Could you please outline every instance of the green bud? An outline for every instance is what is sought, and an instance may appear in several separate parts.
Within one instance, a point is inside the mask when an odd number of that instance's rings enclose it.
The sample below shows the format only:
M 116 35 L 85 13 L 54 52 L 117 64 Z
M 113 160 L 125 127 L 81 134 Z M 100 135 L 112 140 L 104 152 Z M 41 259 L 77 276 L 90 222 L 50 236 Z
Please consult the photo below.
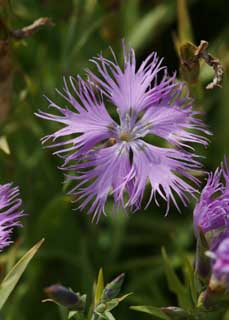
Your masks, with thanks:
M 117 297 L 120 292 L 121 288 L 122 287 L 125 275 L 124 273 L 123 273 L 118 276 L 111 282 L 106 285 L 104 289 L 102 294 L 101 301 L 105 302 Z

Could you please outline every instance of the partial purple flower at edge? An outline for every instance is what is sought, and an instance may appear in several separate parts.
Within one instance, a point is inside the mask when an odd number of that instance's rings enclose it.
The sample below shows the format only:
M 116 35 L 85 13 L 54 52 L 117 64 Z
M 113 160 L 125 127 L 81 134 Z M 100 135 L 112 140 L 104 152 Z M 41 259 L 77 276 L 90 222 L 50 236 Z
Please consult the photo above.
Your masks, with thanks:
M 194 211 L 194 226 L 197 237 L 200 230 L 205 236 L 209 244 L 209 250 L 206 254 L 212 259 L 212 273 L 216 279 L 222 283 L 229 291 L 229 170 L 227 162 L 225 157 L 225 160 L 220 167 L 218 167 L 214 173 L 210 173 L 206 185 L 201 194 L 200 199 Z
M 13 230 L 13 227 L 21 226 L 19 220 L 23 214 L 23 212 L 21 209 L 21 205 L 22 201 L 18 198 L 19 194 L 19 187 L 13 187 L 11 182 L 7 184 L 0 185 L 0 252 L 6 247 L 12 243 L 11 239 L 11 234 Z
M 228 291 L 229 289 L 229 233 L 226 238 L 220 243 L 217 249 L 213 254 L 213 266 L 212 268 L 215 278 L 223 284 L 224 284 Z
M 196 206 L 194 212 L 194 228 L 197 236 L 199 228 L 204 234 L 214 231 L 218 229 L 222 229 L 229 228 L 229 172 L 228 165 L 226 159 L 225 159 L 224 163 L 213 172 L 209 173 L 208 179 L 206 185 L 202 191 L 199 201 Z M 223 184 L 223 178 L 225 182 Z
M 190 143 L 195 142 L 206 146 L 209 142 L 202 134 L 209 134 L 201 120 L 197 118 L 199 112 L 193 110 L 193 101 L 188 96 L 184 96 L 184 84 L 175 80 L 175 74 L 169 78 L 166 67 L 161 66 L 162 62 L 155 53 L 150 54 L 137 69 L 134 49 L 127 51 L 124 46 L 124 68 L 120 67 L 113 52 L 114 61 L 108 60 L 101 55 L 92 60 L 98 71 L 98 76 L 88 70 L 89 81 L 83 81 L 79 76 L 76 80 L 70 76 L 71 89 L 64 79 L 64 94 L 59 92 L 73 108 L 62 107 L 49 100 L 50 106 L 56 109 L 60 115 L 40 111 L 36 115 L 41 118 L 61 123 L 65 127 L 43 138 L 43 143 L 61 138 L 69 137 L 63 141 L 56 142 L 50 146 L 57 148 L 56 154 L 65 158 L 63 169 L 74 171 L 74 175 L 67 175 L 68 180 L 76 180 L 76 185 L 71 191 L 81 203 L 80 210 L 90 205 L 88 213 L 99 219 L 101 212 L 105 213 L 105 205 L 109 194 L 113 194 L 115 203 L 119 206 L 140 209 L 147 182 L 151 184 L 151 192 L 148 203 L 154 198 L 157 204 L 156 194 L 160 195 L 167 203 L 168 212 L 170 200 L 178 207 L 175 198 L 176 193 L 186 206 L 188 202 L 187 194 L 195 195 L 196 188 L 186 181 L 190 180 L 198 185 L 198 180 L 192 173 L 201 167 Z M 168 142 L 171 147 L 164 148 L 152 145 L 143 140 L 150 135 L 158 136 Z M 108 112 L 106 106 L 108 102 L 112 104 L 119 118 L 119 122 L 115 121 Z M 158 81 L 158 74 L 162 72 L 162 79 Z M 127 200 L 123 199 L 125 194 L 129 195 Z M 193 129 L 200 132 L 194 134 Z

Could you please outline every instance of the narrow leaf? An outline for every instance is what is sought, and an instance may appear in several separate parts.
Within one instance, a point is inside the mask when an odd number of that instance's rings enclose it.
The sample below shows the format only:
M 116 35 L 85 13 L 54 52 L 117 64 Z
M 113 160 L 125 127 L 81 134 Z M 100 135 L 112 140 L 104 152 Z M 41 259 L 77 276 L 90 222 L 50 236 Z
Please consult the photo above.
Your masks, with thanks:
M 179 303 L 180 306 L 185 309 L 189 309 L 193 307 L 192 306 L 188 292 L 177 276 L 172 266 L 170 261 L 164 248 L 162 248 L 162 254 L 164 262 L 165 270 L 168 283 L 169 287 L 170 290 L 176 294 L 178 299 Z
M 118 299 L 113 299 L 109 301 L 106 303 L 106 311 L 110 311 L 117 307 L 119 304 L 119 303 Z
M 170 318 L 160 310 L 160 308 L 152 306 L 131 306 L 130 309 L 141 312 L 149 314 L 153 316 L 155 316 L 160 319 L 166 320 L 170 320 Z
M 104 288 L 104 283 L 103 272 L 102 267 L 99 271 L 98 278 L 96 285 L 95 294 L 95 304 L 96 306 L 99 302 L 103 292 Z
M 161 308 L 161 309 L 165 314 L 169 316 L 170 319 L 175 320 L 188 320 L 193 319 L 192 315 L 184 310 L 178 307 L 171 306 L 169 307 Z
M 195 277 L 193 268 L 187 256 L 184 256 L 183 259 L 183 270 L 185 278 L 186 283 L 190 290 L 191 295 L 194 305 L 196 305 L 198 297 L 197 294 L 197 290 L 195 281 Z
M 134 293 L 131 292 L 129 293 L 128 293 L 120 297 L 116 298 L 119 302 L 119 303 L 126 299 L 126 298 Z
M 27 252 L 16 264 L 6 276 L 3 280 L 0 286 L 0 310 L 1 310 L 6 301 L 18 282 L 20 278 L 24 272 L 27 266 L 45 240 L 43 239 L 40 241 Z

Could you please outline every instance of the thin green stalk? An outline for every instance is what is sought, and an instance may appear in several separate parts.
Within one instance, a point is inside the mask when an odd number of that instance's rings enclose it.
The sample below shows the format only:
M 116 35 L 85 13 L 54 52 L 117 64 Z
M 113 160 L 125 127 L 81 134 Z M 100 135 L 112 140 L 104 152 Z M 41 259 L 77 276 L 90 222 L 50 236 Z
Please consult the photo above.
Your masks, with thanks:
M 68 310 L 64 307 L 60 306 L 58 307 L 59 311 L 60 319 L 63 320 L 67 320 L 68 318 Z

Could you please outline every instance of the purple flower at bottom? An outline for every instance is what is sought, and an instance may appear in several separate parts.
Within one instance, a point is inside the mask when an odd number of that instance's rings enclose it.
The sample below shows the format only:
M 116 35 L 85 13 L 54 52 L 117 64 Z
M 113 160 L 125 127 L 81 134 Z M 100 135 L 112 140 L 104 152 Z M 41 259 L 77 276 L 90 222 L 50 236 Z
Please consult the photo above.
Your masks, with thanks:
M 216 251 L 214 252 L 212 257 L 214 261 L 213 263 L 212 270 L 214 275 L 216 279 L 225 285 L 228 290 L 229 286 L 229 235 L 228 233 L 228 237 L 223 240 L 219 245 Z
M 18 198 L 19 194 L 19 190 L 18 187 L 13 187 L 11 182 L 7 184 L 0 185 L 0 252 L 2 250 L 13 242 L 10 239 L 12 231 L 13 231 L 13 227 L 17 227 L 21 225 L 19 221 L 20 217 L 23 215 L 23 211 L 21 209 L 21 205 L 22 201 Z
M 124 68 L 119 65 L 113 52 L 114 61 L 108 60 L 101 55 L 93 60 L 98 72 L 98 76 L 88 70 L 88 81 L 84 81 L 78 76 L 77 81 L 71 76 L 69 80 L 71 87 L 64 79 L 64 94 L 59 92 L 70 105 L 62 107 L 48 99 L 50 106 L 58 111 L 59 115 L 40 111 L 36 115 L 44 119 L 61 123 L 63 128 L 43 138 L 43 144 L 49 140 L 56 141 L 50 146 L 58 148 L 55 154 L 64 157 L 63 169 L 70 172 L 67 176 L 67 180 L 73 180 L 77 183 L 70 193 L 76 195 L 76 201 L 81 201 L 79 208 L 83 209 L 89 205 L 88 213 L 99 219 L 101 212 L 105 213 L 105 206 L 108 196 L 112 194 L 117 206 L 128 207 L 135 210 L 140 208 L 148 182 L 151 188 L 148 205 L 153 198 L 158 205 L 156 197 L 158 193 L 167 203 L 167 213 L 171 199 L 178 209 L 175 194 L 181 199 L 185 206 L 188 202 L 188 195 L 194 195 L 196 191 L 194 184 L 198 184 L 198 179 L 192 174 L 202 166 L 197 160 L 190 143 L 195 142 L 206 146 L 208 142 L 203 133 L 209 134 L 201 120 L 197 117 L 200 113 L 192 109 L 193 102 L 185 92 L 183 83 L 176 81 L 175 74 L 169 78 L 166 67 L 161 66 L 162 60 L 158 59 L 156 53 L 150 54 L 137 69 L 134 49 L 127 51 L 124 46 Z M 163 139 L 165 144 L 161 147 L 151 144 L 147 138 L 151 139 L 157 137 Z M 110 104 L 110 114 L 107 108 Z
M 223 164 L 217 168 L 214 173 L 210 173 L 206 185 L 201 194 L 200 199 L 194 211 L 194 227 L 197 238 L 199 233 L 200 232 L 204 234 L 209 246 L 209 250 L 206 254 L 212 259 L 212 273 L 216 279 L 222 283 L 224 283 L 226 288 L 229 289 L 229 170 L 226 158 Z

